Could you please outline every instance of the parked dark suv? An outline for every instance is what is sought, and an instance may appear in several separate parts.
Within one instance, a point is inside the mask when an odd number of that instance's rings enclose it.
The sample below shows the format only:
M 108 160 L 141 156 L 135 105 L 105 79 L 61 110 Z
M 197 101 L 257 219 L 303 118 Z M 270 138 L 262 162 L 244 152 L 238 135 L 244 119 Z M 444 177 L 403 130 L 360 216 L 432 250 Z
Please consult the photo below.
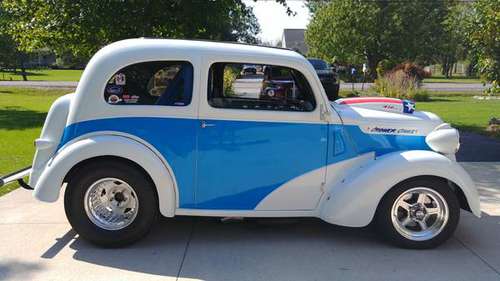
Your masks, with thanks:
M 329 100 L 333 101 L 338 98 L 339 88 L 339 83 L 337 79 L 337 74 L 335 68 L 331 67 L 328 63 L 323 60 L 314 58 L 307 59 L 313 66 L 324 88 Z

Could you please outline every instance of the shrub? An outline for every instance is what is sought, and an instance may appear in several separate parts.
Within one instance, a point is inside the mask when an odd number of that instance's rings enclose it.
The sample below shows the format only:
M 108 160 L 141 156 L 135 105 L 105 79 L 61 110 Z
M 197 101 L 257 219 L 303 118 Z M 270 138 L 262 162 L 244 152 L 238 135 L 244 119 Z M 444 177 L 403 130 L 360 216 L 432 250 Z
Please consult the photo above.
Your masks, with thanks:
M 385 60 L 381 60 L 377 65 L 376 69 L 377 77 L 381 77 L 385 75 L 387 71 L 389 71 L 395 67 L 395 63 L 387 59 L 383 59 Z
M 488 88 L 484 90 L 484 94 L 491 96 L 496 96 L 500 95 L 500 87 L 499 83 L 495 80 L 493 80 L 491 86 Z
M 427 72 L 420 66 L 410 62 L 404 62 L 404 63 L 396 65 L 391 71 L 391 72 L 395 72 L 400 71 L 402 72 L 409 77 L 414 78 L 416 82 L 420 84 L 421 82 L 424 78 L 428 78 L 430 73 Z
M 384 73 L 382 64 L 378 71 L 379 76 L 375 83 L 375 90 L 381 95 L 388 97 L 403 99 L 410 99 L 418 101 L 425 101 L 429 100 L 429 94 L 427 91 L 420 89 L 420 85 L 423 78 L 428 74 L 419 66 L 409 62 L 396 65 L 393 69 Z
M 235 95 L 233 87 L 233 84 L 236 79 L 238 75 L 238 73 L 233 69 L 227 66 L 224 70 L 223 80 L 224 96 L 233 96 Z
M 416 89 L 418 90 L 411 96 L 409 96 L 409 99 L 416 101 L 429 101 L 430 99 L 430 95 L 428 91 L 420 89 Z
M 355 90 L 351 91 L 346 94 L 346 97 L 357 97 L 361 96 L 361 93 L 359 91 Z

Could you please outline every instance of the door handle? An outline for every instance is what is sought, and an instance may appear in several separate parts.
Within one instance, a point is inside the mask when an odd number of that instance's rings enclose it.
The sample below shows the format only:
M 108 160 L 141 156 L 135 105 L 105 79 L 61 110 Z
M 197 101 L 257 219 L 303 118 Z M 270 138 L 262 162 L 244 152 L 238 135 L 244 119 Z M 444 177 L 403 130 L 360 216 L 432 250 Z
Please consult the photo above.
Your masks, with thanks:
M 215 124 L 211 123 L 207 123 L 206 121 L 201 121 L 201 128 L 214 127 L 215 127 Z

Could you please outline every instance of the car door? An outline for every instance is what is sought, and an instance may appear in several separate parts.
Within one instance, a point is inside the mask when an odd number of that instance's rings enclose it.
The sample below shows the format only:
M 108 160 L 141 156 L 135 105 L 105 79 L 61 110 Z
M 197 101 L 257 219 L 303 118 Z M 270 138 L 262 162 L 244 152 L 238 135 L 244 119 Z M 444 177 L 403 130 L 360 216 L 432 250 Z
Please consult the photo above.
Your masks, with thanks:
M 310 210 L 315 208 L 322 193 L 321 186 L 324 180 L 327 149 L 327 124 L 321 118 L 319 102 L 306 78 L 300 71 L 285 66 L 255 65 L 258 74 L 249 73 L 242 70 L 245 65 L 254 65 L 248 62 L 228 63 L 213 61 L 206 63 L 208 86 L 206 96 L 201 96 L 199 114 L 196 191 L 195 196 L 196 208 L 216 210 L 254 210 L 263 211 Z M 270 73 L 282 73 L 276 76 L 263 75 L 267 68 L 275 68 Z

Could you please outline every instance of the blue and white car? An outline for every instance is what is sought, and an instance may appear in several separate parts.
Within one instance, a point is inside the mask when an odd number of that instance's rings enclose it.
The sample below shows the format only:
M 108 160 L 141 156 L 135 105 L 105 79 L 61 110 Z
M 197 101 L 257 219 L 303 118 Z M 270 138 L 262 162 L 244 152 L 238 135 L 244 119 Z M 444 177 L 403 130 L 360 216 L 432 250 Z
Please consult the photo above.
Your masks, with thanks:
M 20 182 L 27 188 L 34 188 L 34 197 L 45 202 L 57 201 L 63 186 L 65 209 L 68 220 L 81 237 L 103 246 L 120 246 L 136 241 L 146 234 L 158 216 L 267 217 L 317 217 L 328 223 L 352 227 L 362 227 L 374 222 L 381 234 L 396 245 L 411 248 L 429 248 L 439 245 L 451 236 L 459 222 L 460 208 L 480 216 L 478 193 L 472 179 L 454 159 L 459 145 L 458 132 L 432 113 L 416 111 L 412 102 L 382 98 L 358 98 L 329 101 L 313 67 L 303 56 L 291 50 L 238 44 L 158 39 L 131 39 L 114 43 L 97 52 L 88 64 L 75 92 L 61 97 L 52 104 L 39 139 L 35 140 L 36 152 L 31 169 L 3 179 L 6 183 L 29 173 L 29 183 Z M 293 82 L 293 91 L 282 98 L 260 99 L 263 77 L 244 78 L 241 74 L 247 64 L 262 68 L 271 66 Z

